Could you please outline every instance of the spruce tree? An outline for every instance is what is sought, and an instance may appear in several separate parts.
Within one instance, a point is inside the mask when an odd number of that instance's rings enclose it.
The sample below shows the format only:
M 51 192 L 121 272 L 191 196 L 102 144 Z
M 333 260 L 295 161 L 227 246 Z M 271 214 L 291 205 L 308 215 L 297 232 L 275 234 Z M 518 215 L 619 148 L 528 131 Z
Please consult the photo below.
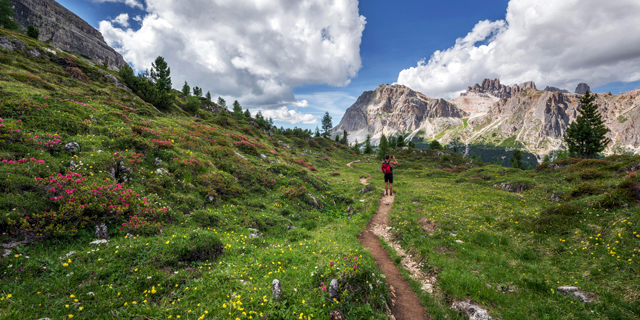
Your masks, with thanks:
M 251 114 L 249 110 L 247 108 L 244 113 L 244 117 L 246 120 L 250 120 L 251 118 Z
M 400 148 L 403 147 L 405 147 L 407 144 L 404 137 L 404 133 L 397 137 L 396 146 Z
M 524 170 L 525 168 L 523 163 L 522 162 L 522 154 L 520 150 L 515 150 L 512 155 L 511 160 L 510 160 L 512 168 L 516 168 Z
M 315 138 L 320 138 L 321 136 L 320 131 L 317 125 L 315 132 L 314 137 Z
M 355 142 L 353 147 L 352 148 L 353 151 L 357 153 L 355 154 L 360 154 L 360 150 L 358 144 L 358 140 L 356 139 L 355 138 Z
M 27 29 L 27 36 L 28 36 L 34 39 L 38 40 L 40 34 L 39 29 L 32 25 L 29 25 Z
M 453 147 L 453 152 L 457 154 L 458 150 L 457 151 L 457 147 L 455 144 Z
M 379 152 L 378 158 L 380 159 L 384 159 L 385 155 L 389 153 L 390 149 L 389 147 L 389 143 L 385 135 L 383 134 L 380 141 L 379 148 L 380 149 Z
M 217 105 L 223 109 L 223 110 L 227 108 L 226 103 L 226 102 L 222 97 L 218 97 L 217 101 Z
M 209 90 L 206 94 L 206 96 L 205 96 L 208 102 L 212 102 L 212 98 L 210 93 Z
M 235 100 L 233 104 L 233 115 L 235 119 L 239 121 L 245 118 L 241 106 L 237 100 Z
M 569 152 L 583 158 L 594 158 L 608 146 L 611 140 L 605 136 L 609 131 L 604 124 L 602 117 L 597 111 L 598 106 L 594 102 L 596 97 L 588 92 L 580 99 L 581 104 L 577 111 L 581 114 L 570 124 L 565 133 L 564 139 L 567 144 Z
M 160 92 L 165 93 L 170 93 L 171 87 L 172 85 L 170 75 L 170 69 L 168 65 L 162 56 L 158 56 L 152 65 L 152 68 L 150 72 L 150 77 L 153 83 Z
M 325 114 L 321 120 L 323 133 L 323 137 L 328 138 L 330 137 L 330 132 L 333 127 L 332 123 L 332 119 L 328 112 L 325 112 Z
M 335 138 L 335 142 L 340 142 L 340 138 L 339 135 L 336 135 Z
M 544 162 L 550 162 L 551 160 L 549 155 L 548 154 L 544 156 L 543 161 Z
M 15 20 L 15 13 L 9 0 L 0 0 L 0 27 L 2 27 L 11 30 L 18 30 L 19 26 Z
M 440 150 L 442 149 L 442 145 L 437 140 L 433 140 L 430 144 L 430 149 L 433 150 Z
M 343 133 L 342 141 L 341 142 L 346 146 L 348 146 L 348 134 L 346 130 L 344 130 Z
M 193 89 L 193 95 L 197 97 L 201 97 L 202 95 L 202 89 L 200 87 L 196 86 Z
M 366 136 L 365 145 L 364 154 L 371 154 L 373 153 L 373 149 L 371 145 L 371 137 L 369 134 Z
M 185 97 L 189 97 L 190 95 L 191 89 L 186 80 L 182 88 L 182 93 Z

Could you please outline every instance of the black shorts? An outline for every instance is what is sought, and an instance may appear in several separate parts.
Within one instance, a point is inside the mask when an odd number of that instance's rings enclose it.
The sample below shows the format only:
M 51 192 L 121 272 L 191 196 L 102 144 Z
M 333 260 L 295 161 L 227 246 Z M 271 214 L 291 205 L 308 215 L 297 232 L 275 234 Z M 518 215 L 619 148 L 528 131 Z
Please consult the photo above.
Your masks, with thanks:
M 393 183 L 393 173 L 388 173 L 390 174 L 384 174 L 384 181 L 386 182 Z

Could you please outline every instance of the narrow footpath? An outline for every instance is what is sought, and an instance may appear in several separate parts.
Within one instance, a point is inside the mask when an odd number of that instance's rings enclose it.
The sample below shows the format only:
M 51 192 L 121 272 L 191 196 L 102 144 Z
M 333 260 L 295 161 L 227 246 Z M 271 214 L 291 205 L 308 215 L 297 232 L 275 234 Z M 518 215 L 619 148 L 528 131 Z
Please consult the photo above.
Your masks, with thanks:
M 431 319 L 426 316 L 426 312 L 415 292 L 411 288 L 409 284 L 402 276 L 399 270 L 391 259 L 386 250 L 382 247 L 374 230 L 379 229 L 385 230 L 388 226 L 388 216 L 394 201 L 395 196 L 382 196 L 379 201 L 379 206 L 376 214 L 369 223 L 365 229 L 358 237 L 363 246 L 368 249 L 376 261 L 376 265 L 386 277 L 386 281 L 390 286 L 392 298 L 392 303 L 391 310 L 393 318 L 397 320 L 414 320 Z M 360 178 L 361 182 L 366 185 L 371 177 L 371 174 L 366 177 Z M 355 162 L 347 163 L 348 167 L 355 169 L 352 165 Z

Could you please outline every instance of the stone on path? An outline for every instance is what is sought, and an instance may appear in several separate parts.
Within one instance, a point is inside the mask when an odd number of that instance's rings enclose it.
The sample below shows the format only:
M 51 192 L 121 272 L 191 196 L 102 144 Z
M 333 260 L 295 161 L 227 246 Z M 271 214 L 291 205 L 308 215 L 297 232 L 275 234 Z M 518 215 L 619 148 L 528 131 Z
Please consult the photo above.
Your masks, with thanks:
M 99 239 L 101 240 L 96 240 L 89 243 L 90 245 L 94 245 L 107 244 L 108 242 L 108 240 L 104 239 Z
M 465 315 L 471 320 L 485 320 L 492 319 L 487 310 L 475 305 L 464 301 L 454 302 L 451 308 L 456 311 Z
M 280 297 L 281 293 L 281 284 L 279 280 L 278 279 L 274 279 L 272 282 L 272 292 L 274 299 L 278 299 Z

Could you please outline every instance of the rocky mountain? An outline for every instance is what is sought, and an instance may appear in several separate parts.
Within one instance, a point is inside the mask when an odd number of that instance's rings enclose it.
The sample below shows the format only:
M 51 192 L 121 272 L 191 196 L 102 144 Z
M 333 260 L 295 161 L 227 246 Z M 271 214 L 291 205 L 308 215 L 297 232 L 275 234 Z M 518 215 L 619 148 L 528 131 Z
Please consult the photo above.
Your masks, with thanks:
M 349 133 L 349 143 L 356 141 L 363 142 L 367 134 L 372 135 L 374 142 L 379 140 L 382 134 L 389 136 L 398 134 L 403 132 L 419 130 L 425 126 L 430 127 L 428 119 L 442 119 L 457 118 L 461 124 L 460 118 L 467 117 L 468 113 L 458 108 L 452 103 L 442 99 L 433 99 L 402 85 L 380 85 L 376 90 L 364 92 L 353 105 L 348 108 L 339 124 L 333 130 L 333 135 L 340 134 L 345 130 Z
M 556 87 L 546 86 L 548 87 L 545 87 L 544 91 L 559 92 L 566 93 L 570 93 L 569 91 L 565 89 L 561 89 Z
M 588 91 L 590 91 L 590 87 L 585 83 L 579 83 L 575 90 L 575 93 L 580 94 L 584 94 Z
M 554 90 L 537 90 L 533 81 L 511 86 L 502 85 L 499 80 L 486 79 L 480 84 L 476 84 L 453 100 L 432 99 L 401 85 L 380 86 L 374 91 L 365 92 L 347 111 L 341 122 L 335 129 L 335 133 L 345 130 L 349 133 L 351 143 L 357 138 L 360 143 L 367 133 L 378 139 L 382 134 L 395 135 L 404 132 L 410 132 L 405 138 L 426 142 L 436 139 L 442 144 L 456 143 L 489 145 L 506 148 L 520 148 L 541 157 L 555 150 L 564 149 L 563 137 L 568 125 L 576 119 L 582 95 Z M 640 153 L 640 89 L 617 95 L 597 93 L 596 102 L 610 132 L 608 136 L 613 142 L 605 152 Z M 580 84 L 576 90 L 588 90 L 588 85 Z
M 119 68 L 125 64 L 124 58 L 106 43 L 101 33 L 75 14 L 53 0 L 10 0 L 16 15 L 17 21 L 22 28 L 26 29 L 29 25 L 33 25 L 39 29 L 40 33 L 39 40 L 50 44 L 62 50 L 77 52 L 101 63 L 105 63 L 112 69 Z

